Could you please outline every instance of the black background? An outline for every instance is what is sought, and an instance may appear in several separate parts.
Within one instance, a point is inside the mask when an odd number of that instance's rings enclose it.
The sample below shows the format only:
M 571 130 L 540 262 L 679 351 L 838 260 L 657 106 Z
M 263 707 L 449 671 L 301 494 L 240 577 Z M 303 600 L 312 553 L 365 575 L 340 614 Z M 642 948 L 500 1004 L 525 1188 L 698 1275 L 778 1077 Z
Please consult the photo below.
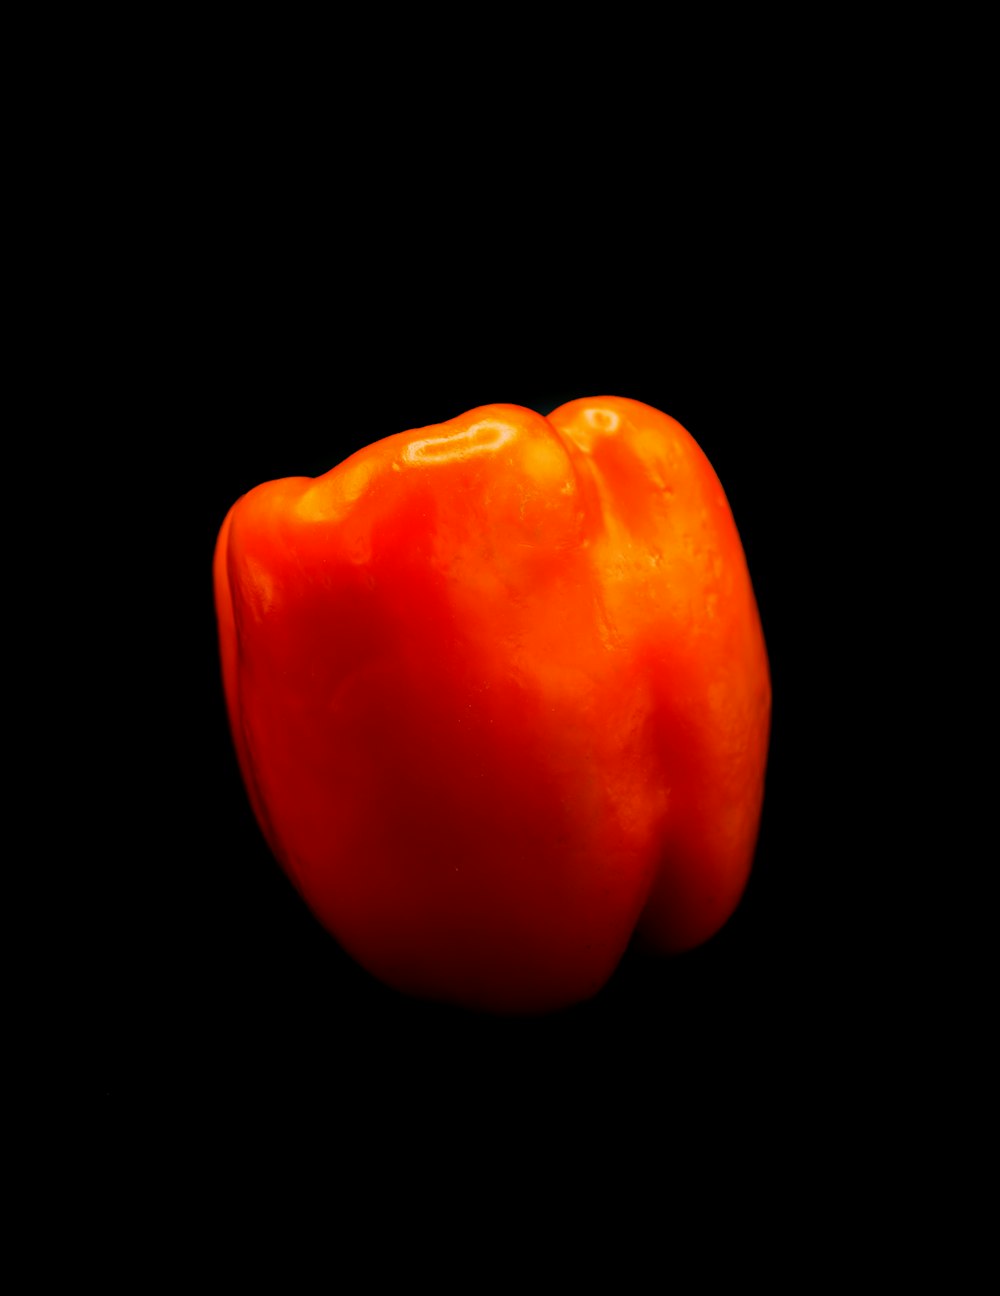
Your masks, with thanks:
M 983 352 L 953 291 L 982 283 L 967 200 L 970 86 L 952 108 L 927 90 L 916 32 L 848 22 L 777 32 L 757 12 L 693 38 L 605 14 L 544 30 L 505 12 L 471 23 L 378 13 L 379 31 L 278 29 L 276 23 L 161 23 L 146 31 L 48 25 L 15 115 L 13 275 L 22 283 L 9 359 L 23 416 L 11 418 L 9 483 L 8 638 L 30 669 L 7 672 L 12 711 L 28 715 L 23 749 L 11 738 L 8 926 L 16 937 L 11 979 L 10 1127 L 25 1138 L 38 1194 L 20 1180 L 22 1205 L 68 1203 L 47 1218 L 46 1246 L 83 1263 L 61 1224 L 82 1219 L 103 1271 L 137 1253 L 145 1270 L 189 1262 L 188 1238 L 221 1240 L 226 1266 L 279 1238 L 271 1208 L 319 1180 L 318 1227 L 297 1212 L 286 1261 L 313 1235 L 330 1272 L 358 1231 L 368 1264 L 398 1257 L 410 1273 L 455 1261 L 464 1223 L 486 1232 L 470 1281 L 541 1238 L 558 1250 L 558 1269 L 610 1247 L 619 1288 L 628 1255 L 652 1242 L 656 1275 L 674 1272 L 678 1197 L 712 1231 L 704 1259 L 750 1258 L 728 1220 L 754 1216 L 769 1264 L 856 1265 L 855 1239 L 922 1262 L 942 1230 L 938 1208 L 964 1175 L 934 1162 L 982 1147 L 975 1092 L 985 979 L 962 962 L 992 947 L 967 935 L 981 904 L 983 851 L 968 827 L 979 787 L 946 725 L 980 717 L 942 651 L 966 663 L 977 607 L 955 578 L 968 556 L 968 487 L 986 420 L 955 417 Z M 324 471 L 371 440 L 498 400 L 545 410 L 576 395 L 634 396 L 680 419 L 709 455 L 734 508 L 761 609 L 775 695 L 762 833 L 748 892 L 730 924 L 697 953 L 656 963 L 630 953 L 595 1000 L 549 1018 L 495 1019 L 410 1000 L 375 983 L 317 926 L 269 854 L 246 802 L 224 714 L 211 583 L 212 547 L 229 505 L 261 480 Z M 261 1229 L 219 1230 L 235 1179 L 264 1207 Z M 552 1221 L 571 1200 L 592 1207 L 561 1234 Z M 281 1174 L 263 1166 L 273 1146 L 298 1162 Z
M 82 1262 L 60 1225 L 82 1218 L 102 1268 L 128 1262 L 133 1221 L 153 1225 L 156 1245 L 136 1248 L 145 1269 L 188 1261 L 190 1236 L 221 1238 L 226 1266 L 274 1238 L 271 1205 L 320 1178 L 320 1227 L 297 1216 L 289 1258 L 310 1231 L 337 1263 L 357 1222 L 377 1227 L 367 1261 L 398 1255 L 411 1273 L 456 1255 L 456 1218 L 487 1225 L 472 1282 L 527 1240 L 548 1239 L 564 1262 L 611 1246 L 617 1287 L 633 1243 L 653 1242 L 657 1275 L 681 1232 L 667 1196 L 681 1197 L 712 1231 L 707 1261 L 750 1254 L 717 1224 L 723 1207 L 761 1207 L 769 1263 L 854 1264 L 853 1239 L 886 1238 L 893 1266 L 941 1234 L 935 1210 L 926 1230 L 885 1231 L 891 1202 L 935 1207 L 958 1180 L 933 1169 L 935 1151 L 981 1147 L 966 1047 L 989 1017 L 960 1015 L 988 979 L 954 973 L 982 888 L 981 850 L 966 828 L 976 789 L 940 722 L 963 708 L 960 672 L 941 670 L 938 640 L 966 655 L 971 616 L 957 581 L 967 530 L 940 520 L 944 502 L 963 509 L 983 421 L 955 417 L 983 347 L 962 337 L 963 305 L 940 297 L 983 278 L 965 231 L 969 89 L 954 118 L 922 82 L 927 59 L 899 57 L 912 32 L 847 23 L 778 33 L 757 12 L 693 38 L 607 15 L 550 28 L 494 13 L 480 28 L 420 13 L 331 33 L 205 19 L 122 30 L 48 24 L 15 114 L 13 275 L 21 281 L 9 367 L 28 414 L 11 420 L 9 492 L 8 637 L 32 669 L 7 675 L 13 711 L 29 716 L 23 749 L 11 740 L 8 926 L 15 936 L 8 1059 L 11 1128 L 24 1135 L 39 1192 L 21 1203 L 67 1201 L 45 1244 Z M 234 499 L 264 479 L 321 472 L 371 440 L 497 400 L 545 408 L 598 393 L 637 397 L 680 419 L 707 452 L 733 504 L 760 604 L 774 683 L 773 733 L 760 844 L 748 892 L 730 924 L 699 952 L 665 963 L 629 955 L 594 1001 L 545 1019 L 493 1019 L 412 1001 L 372 982 L 310 917 L 264 846 L 242 788 L 223 709 L 210 572 L 217 529 Z M 240 1177 L 264 1208 L 263 1228 L 220 1235 L 218 1222 Z M 596 1209 L 562 1235 L 550 1226 L 570 1184 Z M 66 1113 L 88 1147 L 43 1142 Z M 299 1161 L 291 1173 L 262 1171 L 275 1142 Z M 414 1216 L 419 1248 L 404 1246 L 396 1222 Z M 606 1207 L 621 1198 L 624 1231 L 605 1228 Z

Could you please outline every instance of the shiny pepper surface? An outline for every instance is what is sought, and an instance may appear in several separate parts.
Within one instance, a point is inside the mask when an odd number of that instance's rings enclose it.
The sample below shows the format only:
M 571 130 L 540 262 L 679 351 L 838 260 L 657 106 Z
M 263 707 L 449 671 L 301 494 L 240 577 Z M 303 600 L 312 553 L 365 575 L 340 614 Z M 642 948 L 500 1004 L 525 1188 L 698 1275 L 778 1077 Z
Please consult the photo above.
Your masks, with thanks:
M 215 583 L 224 685 L 236 750 L 253 809 L 272 851 L 320 922 L 372 974 L 404 993 L 499 1012 L 543 1012 L 590 998 L 609 979 L 633 935 L 664 954 L 687 950 L 710 938 L 735 910 L 748 879 L 762 807 L 771 700 L 767 653 L 742 545 L 721 484 L 696 442 L 674 419 L 633 399 L 574 400 L 544 417 L 516 405 L 484 405 L 443 424 L 394 435 L 361 450 L 318 479 L 292 478 L 265 483 L 240 498 L 224 520 L 215 553 Z

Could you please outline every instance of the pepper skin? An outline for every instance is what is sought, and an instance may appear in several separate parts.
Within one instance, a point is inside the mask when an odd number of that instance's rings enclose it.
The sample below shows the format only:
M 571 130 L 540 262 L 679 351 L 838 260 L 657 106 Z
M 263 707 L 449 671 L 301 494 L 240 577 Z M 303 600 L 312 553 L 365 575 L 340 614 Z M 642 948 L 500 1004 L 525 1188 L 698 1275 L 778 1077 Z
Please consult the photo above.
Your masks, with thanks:
M 224 686 L 236 751 L 255 815 L 276 858 L 321 923 L 375 977 L 407 994 L 500 1013 L 544 1012 L 586 1000 L 608 981 L 633 935 L 655 952 L 683 952 L 709 939 L 734 912 L 748 879 L 760 820 L 770 722 L 770 678 L 764 639 L 742 545 L 722 486 L 699 446 L 675 420 L 635 400 L 604 397 L 571 401 L 545 417 L 515 405 L 483 405 L 443 424 L 393 435 L 361 450 L 318 479 L 290 478 L 262 484 L 236 501 L 221 527 L 213 566 Z

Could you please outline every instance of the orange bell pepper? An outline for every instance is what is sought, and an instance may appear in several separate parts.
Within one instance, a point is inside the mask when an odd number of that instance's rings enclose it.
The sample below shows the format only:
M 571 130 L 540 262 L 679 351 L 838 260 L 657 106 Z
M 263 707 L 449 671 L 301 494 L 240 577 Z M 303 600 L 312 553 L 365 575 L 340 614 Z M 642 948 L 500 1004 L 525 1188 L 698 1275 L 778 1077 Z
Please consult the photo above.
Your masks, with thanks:
M 711 938 L 734 912 L 748 879 L 761 815 L 771 710 L 769 662 L 744 552 L 723 488 L 702 451 L 676 420 L 631 399 L 573 400 L 545 417 L 515 405 L 484 405 L 443 424 L 393 435 L 362 450 L 317 479 L 290 478 L 259 485 L 232 505 L 217 540 L 214 570 L 223 680 L 236 751 L 257 820 L 274 854 L 320 922 L 374 976 L 408 994 L 499 1012 L 543 1012 L 588 999 L 608 981 L 634 934 L 656 952 L 685 951 Z

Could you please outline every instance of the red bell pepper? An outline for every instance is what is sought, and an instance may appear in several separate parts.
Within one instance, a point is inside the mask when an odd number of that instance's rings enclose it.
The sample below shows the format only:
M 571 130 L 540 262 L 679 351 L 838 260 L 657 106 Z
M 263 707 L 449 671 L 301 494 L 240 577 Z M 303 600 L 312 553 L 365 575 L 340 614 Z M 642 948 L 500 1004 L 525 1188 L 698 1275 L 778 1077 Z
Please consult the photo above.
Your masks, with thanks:
M 253 809 L 274 854 L 321 923 L 369 972 L 405 993 L 500 1012 L 541 1012 L 585 1000 L 606 984 L 634 934 L 657 952 L 685 951 L 711 938 L 733 913 L 747 882 L 760 823 L 772 696 L 764 639 L 742 545 L 721 484 L 696 442 L 674 419 L 631 399 L 574 400 L 545 417 L 514 405 L 485 405 L 441 425 L 395 434 L 360 451 L 317 479 L 289 478 L 260 485 L 235 502 L 220 530 L 214 568 L 224 687 L 235 746 Z

